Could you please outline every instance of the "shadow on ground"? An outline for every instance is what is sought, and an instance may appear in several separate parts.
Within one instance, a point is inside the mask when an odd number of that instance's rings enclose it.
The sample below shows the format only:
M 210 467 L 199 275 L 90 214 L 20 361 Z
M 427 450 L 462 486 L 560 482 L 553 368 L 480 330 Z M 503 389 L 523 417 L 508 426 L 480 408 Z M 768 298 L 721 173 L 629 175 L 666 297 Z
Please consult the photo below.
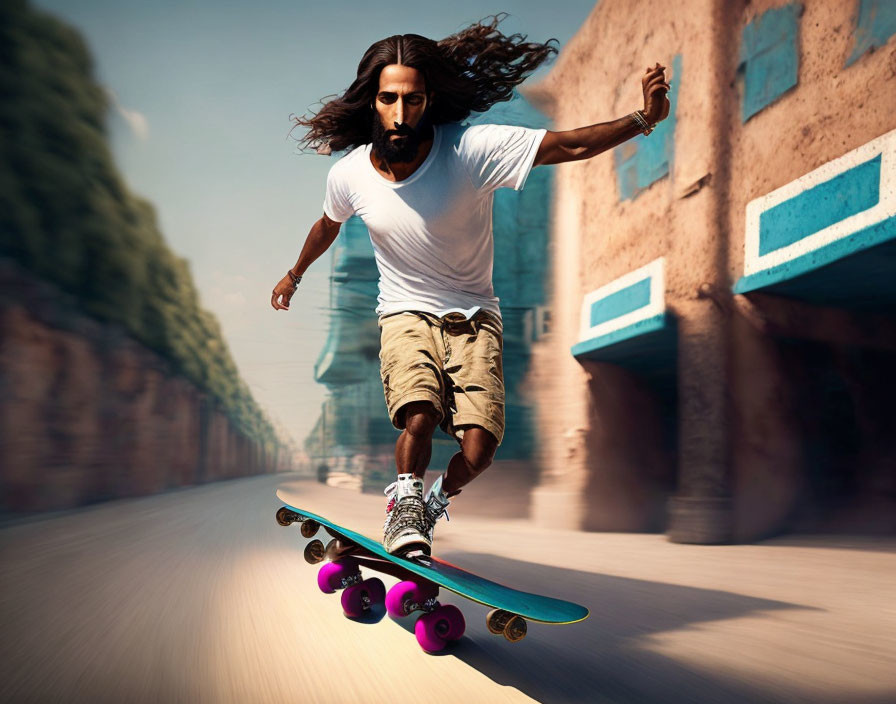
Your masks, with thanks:
M 559 626 L 531 622 L 527 639 L 514 645 L 488 632 L 484 621 L 488 609 L 443 590 L 441 596 L 442 603 L 454 603 L 463 609 L 467 623 L 466 635 L 444 653 L 459 658 L 500 685 L 511 686 L 541 702 L 653 702 L 860 701 L 872 702 L 840 692 L 825 701 L 796 684 L 784 692 L 767 682 L 739 680 L 702 669 L 698 670 L 645 648 L 645 638 L 658 633 L 688 628 L 705 622 L 730 619 L 760 612 L 813 608 L 790 603 L 749 597 L 732 593 L 555 568 L 484 554 L 455 552 L 441 557 L 469 570 L 526 591 L 539 592 L 589 606 L 592 615 L 582 623 Z M 416 614 L 394 622 L 412 634 Z

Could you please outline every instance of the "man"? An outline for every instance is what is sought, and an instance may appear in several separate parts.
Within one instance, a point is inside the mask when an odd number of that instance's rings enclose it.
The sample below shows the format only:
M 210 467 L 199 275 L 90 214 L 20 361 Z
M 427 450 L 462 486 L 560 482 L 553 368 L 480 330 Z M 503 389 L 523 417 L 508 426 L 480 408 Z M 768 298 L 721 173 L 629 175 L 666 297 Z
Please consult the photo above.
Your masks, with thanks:
M 493 240 L 491 227 L 493 192 L 502 187 L 522 188 L 532 167 L 590 158 L 650 129 L 669 112 L 664 67 L 657 64 L 642 77 L 645 108 L 614 121 L 562 132 L 503 125 L 460 125 L 463 119 L 511 96 L 512 89 L 556 49 L 496 33 L 497 18 L 489 25 L 478 23 L 438 43 L 415 34 L 397 35 L 373 44 L 360 62 L 357 79 L 341 97 L 328 103 L 313 119 L 296 121 L 311 128 L 305 139 L 323 153 L 353 148 L 329 169 L 323 217 L 313 226 L 297 262 L 274 288 L 271 305 L 285 311 L 303 273 L 335 240 L 341 223 L 356 213 L 368 227 L 380 275 L 377 311 L 381 333 L 381 378 L 392 425 L 403 431 L 396 443 L 397 480 L 385 489 L 388 499 L 383 544 L 392 553 L 430 552 L 436 521 L 445 514 L 450 499 L 490 465 L 504 432 L 503 331 L 500 309 L 492 287 Z M 436 425 L 457 440 L 461 447 L 424 497 L 423 482 Z

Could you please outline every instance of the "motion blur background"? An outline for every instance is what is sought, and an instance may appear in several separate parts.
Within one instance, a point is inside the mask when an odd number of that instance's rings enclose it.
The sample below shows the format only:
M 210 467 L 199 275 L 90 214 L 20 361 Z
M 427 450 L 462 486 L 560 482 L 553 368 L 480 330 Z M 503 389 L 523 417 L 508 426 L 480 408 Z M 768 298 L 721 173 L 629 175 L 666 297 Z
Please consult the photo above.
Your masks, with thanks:
M 639 75 L 657 60 L 668 66 L 673 112 L 649 137 L 639 136 L 600 158 L 534 170 L 523 192 L 503 189 L 494 197 L 495 285 L 505 323 L 506 439 L 480 485 L 503 494 L 505 514 L 584 529 L 667 531 L 674 540 L 719 543 L 791 532 L 896 531 L 896 416 L 894 412 L 893 93 L 881 88 L 894 74 L 894 5 L 885 2 L 693 3 L 694 20 L 653 21 L 641 6 L 567 1 L 560 4 L 516 3 L 499 27 L 562 47 L 512 98 L 468 119 L 568 129 L 624 115 L 641 104 Z M 358 8 L 347 5 L 67 2 L 5 3 L 0 374 L 0 507 L 13 514 L 69 507 L 232 477 L 291 469 L 341 486 L 378 492 L 394 472 L 395 431 L 386 412 L 379 375 L 375 263 L 366 229 L 358 217 L 347 222 L 334 246 L 310 268 L 289 313 L 268 306 L 270 289 L 297 256 L 311 223 L 320 217 L 325 175 L 335 158 L 297 151 L 290 115 L 311 112 L 351 82 L 359 56 L 376 38 L 411 31 L 441 38 L 482 17 L 477 5 Z M 457 447 L 439 432 L 430 467 L 443 468 Z
M 671 690 L 697 701 L 893 701 L 896 613 L 891 604 L 896 503 L 896 4 L 883 0 L 719 0 L 477 3 L 342 3 L 80 2 L 7 0 L 0 5 L 0 539 L 4 568 L 0 700 L 279 701 L 301 692 L 310 701 L 396 701 L 388 682 L 407 681 L 407 700 L 667 701 Z M 309 113 L 350 84 L 363 51 L 376 40 L 405 31 L 440 38 L 502 10 L 501 32 L 557 41 L 561 53 L 527 80 L 509 101 L 468 119 L 564 130 L 618 118 L 642 106 L 640 75 L 657 61 L 667 66 L 672 112 L 656 129 L 591 160 L 534 169 L 522 192 L 503 189 L 494 197 L 495 285 L 505 324 L 506 435 L 493 464 L 462 497 L 440 537 L 442 555 L 498 579 L 588 604 L 593 618 L 559 635 L 533 635 L 511 655 L 484 645 L 488 632 L 471 628 L 451 659 L 414 660 L 415 678 L 376 657 L 381 648 L 411 659 L 402 630 L 331 621 L 291 540 L 273 522 L 274 488 L 287 486 L 299 502 L 375 535 L 382 519 L 379 493 L 394 473 L 394 441 L 379 378 L 375 264 L 364 222 L 348 220 L 331 250 L 309 269 L 287 314 L 270 309 L 270 290 L 297 257 L 310 226 L 320 215 L 330 157 L 298 153 L 289 115 Z M 337 660 L 357 663 L 355 674 L 324 686 L 313 682 Z M 442 470 L 458 446 L 437 435 L 430 469 Z
M 315 112 L 322 98 L 344 90 L 353 79 L 362 52 L 377 39 L 404 31 L 443 37 L 484 16 L 475 2 L 409 9 L 387 2 L 373 10 L 350 2 L 335 8 L 313 3 L 230 3 L 52 2 L 4 3 L 4 132 L 3 233 L 4 297 L 3 396 L 3 507 L 13 511 L 55 508 L 247 473 L 311 467 L 304 443 L 334 407 L 316 364 L 325 354 L 329 336 L 340 316 L 368 321 L 374 314 L 369 299 L 349 309 L 331 296 L 331 251 L 310 267 L 290 313 L 277 315 L 269 305 L 270 290 L 297 257 L 311 224 L 321 216 L 326 173 L 335 158 L 298 153 L 289 115 Z M 500 29 L 566 42 L 590 11 L 590 2 L 570 0 L 548 7 L 526 2 L 513 4 Z M 314 452 L 338 459 L 357 454 L 357 449 L 336 437 Z M 379 399 L 368 415 L 385 416 L 385 403 Z

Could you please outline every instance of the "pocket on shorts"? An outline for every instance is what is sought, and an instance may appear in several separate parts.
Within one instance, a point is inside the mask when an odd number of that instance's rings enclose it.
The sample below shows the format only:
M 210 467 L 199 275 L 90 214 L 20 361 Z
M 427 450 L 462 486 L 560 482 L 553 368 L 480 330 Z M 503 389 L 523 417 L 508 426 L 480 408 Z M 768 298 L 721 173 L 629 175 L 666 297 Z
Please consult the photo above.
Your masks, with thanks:
M 503 325 L 501 320 L 492 316 L 482 319 L 479 323 L 479 332 L 487 335 L 491 338 L 490 345 L 494 345 L 500 352 L 503 352 Z
M 428 392 L 436 398 L 440 397 L 442 385 L 440 376 L 442 365 L 440 352 L 437 348 L 428 322 L 421 317 L 411 314 L 400 314 L 388 318 L 384 321 L 381 332 L 380 361 L 380 373 L 388 403 L 419 391 Z

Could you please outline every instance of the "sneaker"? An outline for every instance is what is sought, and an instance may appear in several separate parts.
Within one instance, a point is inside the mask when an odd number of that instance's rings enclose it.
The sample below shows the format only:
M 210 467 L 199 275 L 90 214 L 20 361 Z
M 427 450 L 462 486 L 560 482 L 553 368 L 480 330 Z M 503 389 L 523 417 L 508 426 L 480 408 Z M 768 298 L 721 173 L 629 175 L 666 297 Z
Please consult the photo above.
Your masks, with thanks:
M 430 555 L 431 541 L 427 538 L 423 492 L 423 481 L 410 473 L 398 475 L 397 480 L 388 486 L 384 492 L 389 498 L 384 526 L 383 547 L 391 554 L 406 554 L 418 551 Z
M 450 500 L 448 496 L 442 491 L 442 487 L 444 475 L 440 475 L 432 484 L 425 498 L 425 512 L 424 516 L 426 523 L 425 537 L 432 546 L 434 528 L 436 523 L 443 515 L 446 520 L 450 520 L 447 509 Z

